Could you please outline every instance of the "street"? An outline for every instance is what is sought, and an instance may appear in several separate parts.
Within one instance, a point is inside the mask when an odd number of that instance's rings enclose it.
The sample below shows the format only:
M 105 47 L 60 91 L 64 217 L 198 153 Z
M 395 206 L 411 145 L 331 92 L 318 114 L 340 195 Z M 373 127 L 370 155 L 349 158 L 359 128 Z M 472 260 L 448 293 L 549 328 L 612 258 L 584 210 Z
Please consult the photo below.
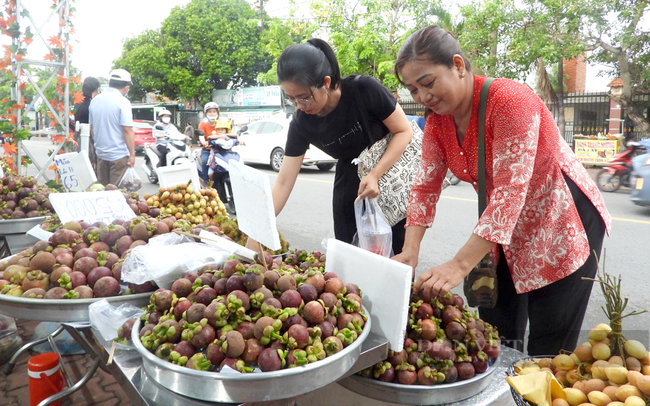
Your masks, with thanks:
M 645 296 L 650 290 L 650 279 L 647 275 L 650 261 L 650 209 L 634 205 L 629 199 L 629 189 L 623 188 L 615 193 L 602 193 L 613 220 L 611 236 L 605 238 L 601 267 L 614 276 L 622 275 L 622 294 L 630 299 L 626 312 L 650 308 L 650 300 Z M 331 205 L 334 170 L 322 172 L 315 168 L 304 168 L 301 171 L 292 194 L 283 211 L 277 218 L 278 229 L 282 232 L 293 248 L 322 251 L 321 242 L 324 238 L 333 237 Z M 445 190 L 438 205 L 437 216 L 433 226 L 426 234 L 421 247 L 418 273 L 449 260 L 466 241 L 475 225 L 477 217 L 477 196 L 470 184 L 462 182 Z M 601 308 L 605 304 L 599 285 L 595 285 L 583 327 L 588 330 L 599 323 L 608 322 Z M 630 339 L 636 330 L 643 333 L 637 338 L 648 344 L 648 327 L 650 323 L 650 313 L 624 319 L 624 327 Z M 42 139 L 26 143 L 39 162 L 44 162 L 48 149 L 52 149 L 52 144 Z M 144 159 L 138 154 L 135 165 L 144 182 L 139 194 L 155 193 L 159 187 L 149 183 L 140 167 Z M 255 168 L 267 173 L 272 185 L 278 175 L 267 166 L 256 164 Z M 35 174 L 35 169 L 31 166 L 28 174 Z M 453 292 L 461 294 L 462 288 L 458 287 Z

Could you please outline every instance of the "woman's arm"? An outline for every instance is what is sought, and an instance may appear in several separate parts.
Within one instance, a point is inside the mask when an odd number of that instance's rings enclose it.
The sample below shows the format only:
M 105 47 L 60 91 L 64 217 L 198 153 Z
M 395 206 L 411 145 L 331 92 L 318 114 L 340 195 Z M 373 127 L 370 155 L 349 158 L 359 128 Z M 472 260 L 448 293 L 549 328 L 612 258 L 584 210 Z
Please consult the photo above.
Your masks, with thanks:
M 387 118 L 383 122 L 393 135 L 382 157 L 375 167 L 360 181 L 358 192 L 359 198 L 371 198 L 379 196 L 378 180 L 387 170 L 395 164 L 406 148 L 413 136 L 413 132 L 406 116 L 401 107 L 397 104 L 394 112 Z
M 419 260 L 419 253 L 421 242 L 426 232 L 427 228 L 422 226 L 413 225 L 406 228 L 405 239 L 404 245 L 401 253 L 391 258 L 397 261 L 408 265 L 412 267 L 414 276 Z

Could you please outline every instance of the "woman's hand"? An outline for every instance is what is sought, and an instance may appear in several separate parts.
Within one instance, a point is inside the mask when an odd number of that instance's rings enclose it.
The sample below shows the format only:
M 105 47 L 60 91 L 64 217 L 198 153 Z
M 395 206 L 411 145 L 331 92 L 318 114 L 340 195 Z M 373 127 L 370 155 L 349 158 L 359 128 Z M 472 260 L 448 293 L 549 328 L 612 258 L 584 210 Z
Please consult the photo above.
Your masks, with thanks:
M 452 289 L 460 284 L 472 269 L 464 269 L 458 261 L 452 260 L 441 265 L 430 269 L 420 275 L 415 282 L 414 287 L 415 291 L 419 293 L 424 300 L 428 301 L 439 295 L 444 295 Z
M 358 190 L 358 199 L 369 198 L 373 198 L 379 196 L 380 191 L 378 184 L 378 178 L 372 173 L 373 172 L 369 173 L 361 179 Z
M 415 270 L 418 264 L 418 252 L 413 251 L 409 250 L 403 250 L 401 253 L 394 256 L 390 259 L 396 260 L 395 261 L 403 263 L 412 267 L 412 279 L 415 275 Z

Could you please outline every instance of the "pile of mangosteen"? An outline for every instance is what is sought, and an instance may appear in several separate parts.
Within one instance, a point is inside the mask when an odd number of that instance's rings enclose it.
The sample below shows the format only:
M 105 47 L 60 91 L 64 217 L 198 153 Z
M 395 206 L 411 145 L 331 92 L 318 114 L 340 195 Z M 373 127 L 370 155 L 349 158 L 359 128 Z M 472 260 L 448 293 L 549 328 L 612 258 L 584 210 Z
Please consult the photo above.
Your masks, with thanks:
M 54 210 L 48 198 L 49 194 L 52 190 L 48 186 L 42 185 L 38 185 L 34 177 L 26 177 L 14 175 L 7 175 L 2 180 L 3 187 L 0 196 L 0 212 L 3 219 L 19 219 L 50 215 Z

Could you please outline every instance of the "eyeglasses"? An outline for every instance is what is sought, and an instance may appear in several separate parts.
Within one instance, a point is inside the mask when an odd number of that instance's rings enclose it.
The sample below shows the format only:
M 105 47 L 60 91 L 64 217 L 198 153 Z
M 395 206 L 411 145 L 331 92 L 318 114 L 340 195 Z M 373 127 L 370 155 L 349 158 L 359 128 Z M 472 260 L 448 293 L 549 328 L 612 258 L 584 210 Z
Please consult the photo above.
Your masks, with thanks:
M 285 100 L 290 104 L 295 106 L 299 103 L 305 107 L 309 107 L 311 104 L 310 99 L 313 99 L 314 95 L 314 91 L 310 90 L 311 95 L 309 97 L 305 98 L 296 98 L 288 96 L 284 93 Z

